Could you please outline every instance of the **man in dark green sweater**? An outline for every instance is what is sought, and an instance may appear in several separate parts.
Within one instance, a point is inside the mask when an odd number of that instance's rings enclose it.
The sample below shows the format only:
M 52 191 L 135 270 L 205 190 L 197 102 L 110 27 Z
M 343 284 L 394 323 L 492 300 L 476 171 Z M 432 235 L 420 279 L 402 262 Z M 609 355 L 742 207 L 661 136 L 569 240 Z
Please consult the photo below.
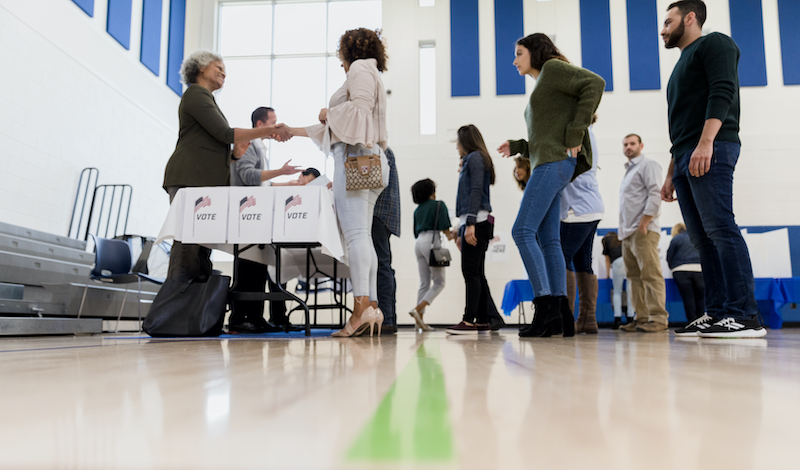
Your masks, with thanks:
M 732 38 L 719 33 L 702 36 L 701 28 L 706 18 L 706 5 L 700 0 L 683 0 L 670 4 L 661 34 L 667 48 L 680 48 L 681 55 L 667 86 L 668 111 L 672 158 L 661 196 L 667 202 L 678 200 L 690 238 L 699 251 L 706 289 L 705 298 L 706 314 L 681 329 L 676 330 L 676 335 L 730 338 L 751 338 L 764 336 L 766 331 L 759 322 L 757 305 L 754 294 L 754 279 L 748 249 L 735 221 L 732 204 L 732 190 L 733 174 L 740 150 L 739 129 L 739 84 L 737 70 L 740 51 Z

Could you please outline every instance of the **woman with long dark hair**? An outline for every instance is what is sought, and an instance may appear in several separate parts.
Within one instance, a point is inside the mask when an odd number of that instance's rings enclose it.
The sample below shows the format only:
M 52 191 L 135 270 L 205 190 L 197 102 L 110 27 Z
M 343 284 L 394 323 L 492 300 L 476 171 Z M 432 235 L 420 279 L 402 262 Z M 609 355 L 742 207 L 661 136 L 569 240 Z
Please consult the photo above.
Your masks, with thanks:
M 495 173 L 493 164 L 480 131 L 472 124 L 460 128 L 457 133 L 457 149 L 462 159 L 462 166 L 459 178 L 456 205 L 456 214 L 460 219 L 460 228 L 458 234 L 460 239 L 462 272 L 466 285 L 466 306 L 462 322 L 446 329 L 446 333 L 465 335 L 491 332 L 488 310 L 489 292 L 488 285 L 485 275 L 485 256 L 489 243 L 493 236 L 493 220 L 490 215 L 491 210 L 489 188 L 495 181 Z
M 587 70 L 570 64 L 546 35 L 537 32 L 517 41 L 514 64 L 521 75 L 529 75 L 537 81 L 525 113 L 528 132 L 528 140 L 505 141 L 498 149 L 505 157 L 519 154 L 530 159 L 532 171 L 524 192 L 519 213 L 511 233 L 518 247 L 535 295 L 534 302 L 536 309 L 532 324 L 519 333 L 524 337 L 544 337 L 561 335 L 574 336 L 574 320 L 566 298 L 566 266 L 560 240 L 560 207 L 562 190 L 576 177 L 592 167 L 591 146 L 587 130 L 601 99 L 605 83 L 601 77 Z

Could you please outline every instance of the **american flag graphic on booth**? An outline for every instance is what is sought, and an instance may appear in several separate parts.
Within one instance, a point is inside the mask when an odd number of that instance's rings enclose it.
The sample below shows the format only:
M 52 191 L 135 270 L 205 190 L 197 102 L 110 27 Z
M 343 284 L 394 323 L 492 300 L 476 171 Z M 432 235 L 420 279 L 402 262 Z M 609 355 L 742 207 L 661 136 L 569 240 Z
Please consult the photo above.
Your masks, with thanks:
M 211 201 L 210 196 L 205 196 L 207 197 L 202 197 L 197 199 L 195 202 L 194 211 L 195 213 L 200 209 L 211 205 Z
M 285 219 L 289 209 L 295 206 L 302 204 L 302 198 L 298 195 L 288 197 L 285 202 L 285 207 L 284 214 L 285 212 L 284 221 L 283 234 L 286 235 L 286 226 L 287 224 Z
M 256 200 L 254 196 L 248 196 L 250 197 L 245 197 L 240 200 L 239 207 L 239 211 L 240 213 L 245 209 L 249 207 L 257 205 L 256 204 Z
M 294 195 L 296 196 L 290 196 L 287 200 L 286 198 L 285 207 L 285 212 L 289 212 L 287 211 L 292 207 L 302 204 L 302 200 L 300 196 L 298 195 Z

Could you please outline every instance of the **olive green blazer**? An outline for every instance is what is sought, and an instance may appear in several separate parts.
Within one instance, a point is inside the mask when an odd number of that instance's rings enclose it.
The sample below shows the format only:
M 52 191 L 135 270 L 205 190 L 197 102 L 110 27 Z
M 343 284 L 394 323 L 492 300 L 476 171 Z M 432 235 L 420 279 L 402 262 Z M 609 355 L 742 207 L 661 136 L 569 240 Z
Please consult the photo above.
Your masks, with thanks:
M 234 138 L 234 130 L 229 126 L 228 122 L 217 105 L 212 93 L 208 89 L 192 83 L 183 94 L 179 107 L 179 120 L 180 126 L 179 135 L 175 150 L 167 163 L 163 188 L 173 187 L 227 186 L 229 183 L 231 148 Z

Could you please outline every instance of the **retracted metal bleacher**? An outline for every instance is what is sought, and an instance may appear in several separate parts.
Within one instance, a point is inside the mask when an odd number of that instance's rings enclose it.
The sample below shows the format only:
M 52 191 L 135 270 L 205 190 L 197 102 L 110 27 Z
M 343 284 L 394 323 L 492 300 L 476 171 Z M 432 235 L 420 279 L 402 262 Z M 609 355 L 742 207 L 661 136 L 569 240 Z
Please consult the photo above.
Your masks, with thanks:
M 138 244 L 133 241 L 139 237 L 125 236 L 132 192 L 130 185 L 97 185 L 99 171 L 87 167 L 82 173 L 78 186 L 68 237 L 57 235 L 0 222 L 0 335 L 20 335 L 98 333 L 103 331 L 104 320 L 116 320 L 127 289 L 130 294 L 121 310 L 123 319 L 134 320 L 138 318 L 136 285 L 101 285 L 89 282 L 89 274 L 94 262 L 94 252 L 86 241 L 90 233 L 111 238 L 119 236 L 131 242 L 135 258 L 143 251 L 144 243 Z M 142 287 L 142 301 L 149 306 L 158 291 L 158 285 Z M 78 319 L 78 314 L 82 293 L 89 283 L 83 315 Z

